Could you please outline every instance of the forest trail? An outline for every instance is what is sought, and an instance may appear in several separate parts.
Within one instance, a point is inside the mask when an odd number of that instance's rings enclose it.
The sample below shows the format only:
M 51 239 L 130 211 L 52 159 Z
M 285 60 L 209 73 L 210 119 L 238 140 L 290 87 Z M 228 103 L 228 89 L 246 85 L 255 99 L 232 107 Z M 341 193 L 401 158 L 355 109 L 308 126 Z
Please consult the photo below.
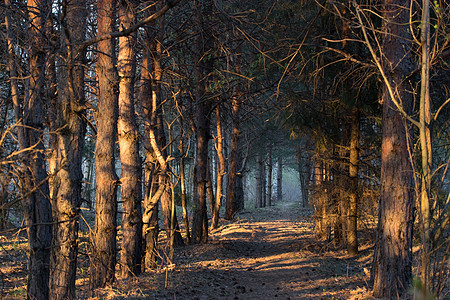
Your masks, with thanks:
M 369 268 L 372 257 L 372 244 L 363 241 L 373 239 L 370 234 L 361 230 L 361 253 L 353 258 L 347 256 L 344 250 L 335 248 L 332 243 L 317 242 L 314 238 L 314 225 L 311 210 L 301 208 L 297 203 L 284 202 L 268 208 L 246 210 L 237 215 L 233 222 L 221 221 L 219 228 L 211 232 L 209 243 L 201 245 L 190 245 L 175 249 L 174 264 L 167 268 L 163 265 L 160 270 L 129 279 L 118 279 L 113 287 L 96 291 L 94 298 L 88 290 L 88 271 L 89 261 L 86 254 L 80 255 L 77 284 L 77 299 L 177 299 L 182 300 L 239 299 L 372 299 L 368 290 L 368 278 L 364 272 L 364 268 Z M 0 299 L 22 299 L 25 295 L 26 268 L 25 239 L 14 245 L 5 241 L 0 252 L 1 259 L 3 263 L 0 267 L 1 283 Z M 86 242 L 81 242 L 80 252 L 85 253 Z
M 300 208 L 296 203 L 280 203 L 271 208 L 254 209 L 240 213 L 233 222 L 225 222 L 221 220 L 221 227 L 210 234 L 210 243 L 203 245 L 190 245 L 175 250 L 175 265 L 167 274 L 163 271 L 126 281 L 119 280 L 117 289 L 105 291 L 101 296 L 107 299 L 260 299 L 370 299 L 367 282 L 368 278 L 362 269 L 369 264 L 372 250 L 362 247 L 362 253 L 354 258 L 347 257 L 345 252 L 315 241 L 313 221 L 310 210 Z

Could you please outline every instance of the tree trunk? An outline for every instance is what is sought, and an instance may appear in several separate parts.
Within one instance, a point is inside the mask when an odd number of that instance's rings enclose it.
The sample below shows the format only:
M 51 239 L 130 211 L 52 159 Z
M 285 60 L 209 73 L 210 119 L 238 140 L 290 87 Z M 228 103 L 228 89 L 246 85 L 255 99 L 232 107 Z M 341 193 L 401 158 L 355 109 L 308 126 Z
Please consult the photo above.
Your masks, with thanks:
M 195 8 L 198 27 L 202 33 L 198 35 L 196 43 L 196 64 L 195 68 L 196 86 L 196 102 L 194 116 L 196 135 L 196 152 L 194 194 L 194 211 L 192 229 L 192 243 L 206 243 L 208 238 L 208 225 L 206 203 L 206 191 L 207 173 L 208 153 L 208 142 L 210 138 L 210 127 L 211 101 L 208 97 L 208 89 L 213 68 L 212 52 L 213 41 L 213 37 L 209 27 L 210 15 L 213 7 L 212 1 L 208 0 L 203 3 L 199 2 Z
M 153 57 L 152 66 L 155 75 L 152 80 L 152 107 L 150 127 L 150 143 L 156 159 L 160 167 L 160 177 L 158 183 L 158 188 L 161 192 L 160 198 L 163 217 L 164 228 L 168 234 L 169 239 L 173 238 L 173 242 L 172 246 L 183 246 L 184 242 L 181 235 L 175 211 L 172 211 L 171 177 L 168 172 L 169 170 L 168 158 L 166 148 L 167 143 L 165 134 L 163 116 L 161 89 L 162 69 L 161 62 L 162 46 L 158 40 L 155 39 L 151 42 L 155 44 L 151 48 Z
M 141 163 L 139 153 L 139 134 L 136 120 L 137 116 L 135 112 L 134 88 L 136 63 L 135 59 L 136 33 L 131 34 L 131 35 L 119 38 L 118 68 L 119 82 L 119 96 L 118 137 L 120 153 L 121 167 L 121 192 L 123 204 L 122 225 L 123 237 L 122 241 L 121 266 L 121 272 L 123 277 L 129 277 L 139 275 L 141 271 L 142 249 L 142 227 L 141 204 L 142 199 L 141 184 Z M 120 0 L 118 11 L 121 28 L 130 28 L 135 22 L 136 1 L 130 0 L 128 1 Z
M 82 202 L 81 196 L 83 175 L 82 170 L 82 161 L 85 133 L 86 129 L 84 120 L 81 116 L 84 112 L 83 106 L 85 101 L 84 88 L 84 53 L 73 47 L 70 43 L 84 41 L 86 32 L 85 21 L 86 10 L 85 1 L 67 1 L 63 7 L 65 19 L 60 21 L 68 28 L 60 28 L 67 33 L 61 36 L 61 52 L 63 56 L 59 59 L 58 78 L 58 96 L 56 108 L 56 118 L 54 128 L 57 132 L 53 152 L 55 156 L 55 174 L 52 183 L 52 192 L 53 218 L 57 222 L 53 231 L 54 239 L 52 251 L 50 287 L 50 299 L 75 299 L 75 287 L 78 247 L 79 212 Z
M 152 68 L 152 58 L 154 50 L 154 40 L 153 36 L 154 32 L 153 28 L 155 24 L 149 24 L 144 27 L 145 46 L 143 50 L 141 77 L 141 85 L 140 96 L 143 113 L 145 117 L 144 126 L 144 141 L 145 163 L 144 167 L 145 185 L 145 189 L 143 205 L 142 227 L 143 247 L 143 255 L 142 270 L 145 271 L 151 270 L 156 268 L 157 264 L 158 251 L 157 247 L 159 231 L 158 219 L 158 207 L 159 197 L 153 197 L 158 191 L 158 183 L 159 177 L 157 167 L 157 162 L 150 140 L 150 134 L 152 118 L 152 104 L 153 100 L 152 91 L 152 76 L 151 72 Z M 148 15 L 152 12 L 148 10 Z
M 96 170 L 96 203 L 95 226 L 91 248 L 92 250 L 90 272 L 90 289 L 102 287 L 112 283 L 115 279 L 116 252 L 117 202 L 117 189 L 118 179 L 115 169 L 115 146 L 117 135 L 118 101 L 117 97 L 118 85 L 118 77 L 115 67 L 116 63 L 113 39 L 97 42 L 97 58 L 96 69 L 98 81 L 97 137 L 95 154 Z M 98 14 L 97 23 L 98 37 L 114 30 L 116 1 L 98 0 L 97 5 Z
M 354 107 L 352 113 L 352 118 L 350 142 L 350 157 L 349 178 L 350 184 L 349 195 L 348 218 L 348 222 L 346 227 L 347 231 L 346 235 L 347 239 L 347 250 L 349 255 L 353 256 L 358 254 L 357 224 L 358 204 L 359 200 L 358 181 L 359 153 L 360 117 L 358 108 Z
M 272 158 L 272 145 L 269 145 L 268 154 L 268 163 L 267 165 L 268 169 L 267 182 L 267 206 L 272 206 L 272 173 L 273 169 Z
M 280 203 L 281 203 L 283 194 L 282 189 L 282 172 L 283 168 L 282 157 L 278 157 L 277 164 L 277 202 Z
M 256 184 L 255 200 L 256 199 L 255 207 L 258 208 L 262 208 L 263 206 L 263 187 L 262 182 L 263 182 L 262 178 L 264 175 L 262 166 L 263 164 L 262 158 L 261 157 L 258 153 L 256 158 L 257 164 Z
M 179 150 L 181 154 L 179 165 L 180 181 L 181 194 L 181 198 L 183 214 L 183 218 L 186 234 L 186 243 L 190 245 L 191 238 L 190 234 L 189 219 L 187 208 L 187 200 L 186 181 L 185 177 L 184 152 L 183 136 L 180 136 Z M 182 129 L 183 125 L 181 122 L 180 126 Z
M 433 241 L 431 235 L 432 207 L 431 203 L 432 159 L 431 120 L 431 108 L 430 89 L 429 85 L 430 79 L 430 14 L 430 0 L 424 0 L 422 4 L 421 37 L 422 50 L 421 65 L 420 109 L 419 118 L 419 127 L 421 151 L 421 163 L 422 171 L 420 204 L 422 232 L 422 245 L 423 245 L 420 270 L 421 274 L 421 280 L 424 286 L 424 290 L 429 291 L 432 287 L 432 277 L 430 273 L 430 260 Z
M 317 240 L 324 240 L 327 238 L 326 217 L 327 219 L 326 210 L 326 206 L 327 204 L 325 199 L 326 195 L 324 184 L 324 169 L 322 161 L 317 157 L 315 160 L 315 170 L 314 174 L 315 178 L 314 216 L 316 225 L 315 232 L 316 230 L 316 236 Z
M 213 190 L 213 186 L 211 170 L 211 160 L 208 156 L 207 173 L 207 195 L 209 202 L 209 206 L 211 215 L 215 214 L 214 213 L 215 207 L 215 199 Z
M 262 207 L 266 207 L 267 205 L 267 181 L 266 164 L 264 160 L 262 162 L 262 178 L 261 176 L 262 183 L 261 181 L 262 189 Z
M 30 25 L 28 29 L 30 46 L 29 51 L 29 62 L 28 97 L 23 106 L 22 117 L 24 127 L 23 141 L 19 141 L 22 150 L 31 147 L 31 150 L 26 151 L 22 156 L 23 162 L 23 173 L 22 194 L 25 195 L 34 190 L 31 194 L 27 195 L 22 202 L 24 210 L 24 217 L 27 228 L 29 249 L 28 266 L 27 299 L 48 299 L 49 292 L 50 253 L 52 238 L 52 219 L 46 170 L 43 139 L 41 135 L 44 131 L 43 108 L 45 103 L 43 93 L 45 56 L 44 43 L 45 39 L 42 35 L 45 31 L 46 18 L 50 8 L 48 1 L 27 0 L 27 11 Z M 14 109 L 20 110 L 20 106 Z
M 220 112 L 220 108 L 219 103 L 216 108 L 217 127 L 216 148 L 217 153 L 218 157 L 218 167 L 216 187 L 216 201 L 214 211 L 212 215 L 212 226 L 211 224 L 212 229 L 216 229 L 218 227 L 219 217 L 219 212 L 221 205 L 223 194 L 222 195 L 223 187 L 223 180 L 225 173 L 225 160 L 223 152 L 223 140 L 221 119 Z
M 412 277 L 412 241 L 413 219 L 413 174 L 409 154 L 410 136 L 407 122 L 399 111 L 395 108 L 394 100 L 401 104 L 405 113 L 410 113 L 413 102 L 412 92 L 408 90 L 408 81 L 403 80 L 412 72 L 414 66 L 411 56 L 411 34 L 409 30 L 409 8 L 410 2 L 405 0 L 385 0 L 383 56 L 383 65 L 389 86 L 385 83 L 383 89 L 383 128 L 381 161 L 381 196 L 379 206 L 379 219 L 374 266 L 374 297 L 396 298 L 406 293 L 410 285 Z M 392 99 L 390 95 L 395 95 L 396 99 Z M 390 94 L 389 89 L 396 92 Z
M 234 218 L 234 216 L 238 211 L 235 195 L 237 166 L 238 156 L 239 139 L 240 133 L 239 127 L 240 117 L 239 112 L 240 108 L 240 104 L 238 88 L 235 87 L 232 98 L 232 122 L 231 145 L 231 151 L 229 161 L 229 166 L 227 182 L 226 203 L 226 208 L 225 219 L 230 220 Z M 237 68 L 239 72 L 239 67 L 237 67 Z

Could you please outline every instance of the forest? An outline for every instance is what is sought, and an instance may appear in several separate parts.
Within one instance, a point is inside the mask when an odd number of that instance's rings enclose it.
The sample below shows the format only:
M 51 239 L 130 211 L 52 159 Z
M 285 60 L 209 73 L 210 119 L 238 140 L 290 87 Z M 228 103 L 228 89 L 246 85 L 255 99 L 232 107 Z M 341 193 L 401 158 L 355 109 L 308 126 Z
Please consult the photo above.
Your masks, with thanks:
M 4 0 L 0 5 L 0 63 L 0 299 L 450 299 L 450 0 L 277 0 L 273 1 L 165 0 Z

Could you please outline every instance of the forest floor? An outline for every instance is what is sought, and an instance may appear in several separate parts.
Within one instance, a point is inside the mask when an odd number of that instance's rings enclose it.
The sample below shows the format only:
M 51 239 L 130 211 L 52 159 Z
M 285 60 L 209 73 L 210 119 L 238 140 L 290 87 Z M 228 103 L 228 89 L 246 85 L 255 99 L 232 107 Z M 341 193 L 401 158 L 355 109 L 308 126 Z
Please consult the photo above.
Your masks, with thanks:
M 313 219 L 310 210 L 301 208 L 295 203 L 280 203 L 272 207 L 241 212 L 232 223 L 222 221 L 221 226 L 210 234 L 210 242 L 203 245 L 190 245 L 175 249 L 174 264 L 164 267 L 157 271 L 129 279 L 118 279 L 113 287 L 99 290 L 92 296 L 88 291 L 88 260 L 83 252 L 84 242 L 80 246 L 81 257 L 79 265 L 77 285 L 77 299 L 84 299 L 372 299 L 369 293 L 367 272 L 370 266 L 374 246 L 369 241 L 373 239 L 373 230 L 361 231 L 360 255 L 353 257 L 347 256 L 344 250 L 337 248 L 331 243 L 323 243 L 315 241 Z M 16 242 L 12 243 L 5 236 L 0 242 L 0 299 L 21 299 L 25 297 L 26 265 L 25 240 L 16 235 Z

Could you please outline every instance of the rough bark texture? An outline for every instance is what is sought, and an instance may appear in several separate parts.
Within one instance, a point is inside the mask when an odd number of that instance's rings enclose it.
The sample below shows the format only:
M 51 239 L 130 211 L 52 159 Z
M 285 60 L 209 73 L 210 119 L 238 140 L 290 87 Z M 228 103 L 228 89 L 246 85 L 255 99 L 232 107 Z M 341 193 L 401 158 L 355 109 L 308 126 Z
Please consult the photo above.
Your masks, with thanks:
M 97 137 L 95 154 L 96 170 L 96 192 L 95 227 L 93 235 L 90 274 L 90 288 L 92 289 L 105 286 L 112 283 L 115 278 L 116 253 L 117 201 L 117 190 L 118 178 L 115 171 L 115 158 L 114 154 L 117 135 L 117 126 L 118 104 L 117 100 L 118 88 L 118 79 L 115 67 L 116 63 L 114 49 L 114 40 L 105 40 L 97 43 L 97 59 L 96 68 L 98 83 Z M 116 1 L 98 0 L 97 5 L 98 12 L 97 23 L 99 36 L 110 32 L 114 29 Z
M 232 101 L 232 123 L 231 144 L 231 148 L 229 162 L 229 166 L 227 183 L 226 202 L 226 208 L 225 219 L 230 220 L 234 217 L 235 214 L 239 211 L 235 196 L 236 183 L 236 179 L 238 156 L 239 138 L 240 134 L 239 125 L 239 121 L 240 117 L 239 112 L 240 104 L 239 95 L 238 91 L 235 90 L 233 94 Z
M 379 220 L 374 267 L 374 296 L 393 299 L 405 293 L 410 286 L 412 275 L 412 239 L 413 217 L 413 174 L 408 152 L 409 136 L 408 124 L 394 105 L 385 83 L 383 90 L 383 120 L 381 182 L 381 194 L 379 206 Z M 408 83 L 403 80 L 409 75 L 413 68 L 410 51 L 411 47 L 411 37 L 409 31 L 409 8 L 410 2 L 405 0 L 385 0 L 385 14 L 383 53 L 384 57 L 383 66 L 390 85 L 395 91 L 396 100 L 401 104 L 407 114 L 411 111 L 413 100 L 412 94 L 408 90 Z
M 316 226 L 315 230 L 316 232 L 316 238 L 319 240 L 326 240 L 326 227 L 324 218 L 326 215 L 324 216 L 324 212 L 326 212 L 326 208 L 325 193 L 323 185 L 324 179 L 323 180 L 324 174 L 324 170 L 323 165 L 319 158 L 315 158 L 315 168 L 314 172 L 315 180 L 315 189 L 316 187 L 314 198 L 314 215 Z
M 353 107 L 350 142 L 350 159 L 349 176 L 350 184 L 348 214 L 348 222 L 346 227 L 347 231 L 346 235 L 347 241 L 347 250 L 349 254 L 353 256 L 358 254 L 357 224 L 358 204 L 359 197 L 358 184 L 359 151 L 360 122 L 359 109 Z
M 135 58 L 136 37 L 134 33 L 131 35 L 119 38 L 118 70 L 119 80 L 119 98 L 118 137 L 120 153 L 121 167 L 121 192 L 123 204 L 122 205 L 122 230 L 123 232 L 121 260 L 121 272 L 124 277 L 136 276 L 141 273 L 142 245 L 142 227 L 141 204 L 142 197 L 141 186 L 141 163 L 139 153 L 139 134 L 136 119 L 134 92 L 135 74 L 136 63 Z M 130 1 L 120 0 L 118 13 L 121 28 L 127 28 L 131 26 L 135 23 L 136 1 Z
M 66 34 L 61 36 L 61 56 L 58 61 L 59 68 L 57 73 L 58 95 L 55 112 L 54 130 L 56 130 L 56 139 L 53 145 L 55 174 L 52 183 L 52 198 L 53 217 L 56 222 L 53 232 L 54 238 L 52 250 L 50 289 L 50 299 L 75 299 L 75 286 L 78 250 L 78 228 L 80 207 L 82 202 L 81 196 L 83 175 L 82 170 L 82 156 L 84 144 L 85 128 L 85 122 L 81 115 L 85 112 L 82 108 L 85 102 L 84 89 L 84 53 L 80 53 L 77 49 L 72 47 L 71 43 L 85 40 L 85 28 L 86 2 L 82 0 L 66 2 L 62 9 L 64 18 L 61 23 Z
M 45 59 L 44 40 L 42 34 L 45 30 L 46 17 L 50 8 L 48 1 L 29 0 L 27 3 L 28 17 L 30 21 L 29 34 L 29 66 L 28 97 L 24 102 L 22 117 L 25 128 L 23 138 L 19 143 L 24 149 L 30 147 L 32 148 L 23 154 L 23 181 L 22 186 L 24 194 L 34 191 L 23 199 L 24 217 L 27 228 L 29 249 L 28 266 L 27 299 L 49 299 L 49 288 L 50 254 L 52 234 L 52 218 L 48 187 L 42 135 L 44 131 L 43 109 L 44 105 L 44 90 L 43 92 Z
M 217 121 L 216 126 L 217 133 L 216 142 L 216 150 L 218 158 L 217 169 L 218 169 L 217 173 L 216 190 L 216 198 L 215 207 L 212 216 L 212 223 L 211 225 L 212 229 L 216 229 L 218 227 L 219 217 L 219 212 L 221 205 L 223 194 L 222 195 L 223 187 L 223 181 L 225 173 L 225 162 L 223 144 L 222 125 L 221 121 L 220 108 L 219 103 L 216 108 L 216 117 Z

